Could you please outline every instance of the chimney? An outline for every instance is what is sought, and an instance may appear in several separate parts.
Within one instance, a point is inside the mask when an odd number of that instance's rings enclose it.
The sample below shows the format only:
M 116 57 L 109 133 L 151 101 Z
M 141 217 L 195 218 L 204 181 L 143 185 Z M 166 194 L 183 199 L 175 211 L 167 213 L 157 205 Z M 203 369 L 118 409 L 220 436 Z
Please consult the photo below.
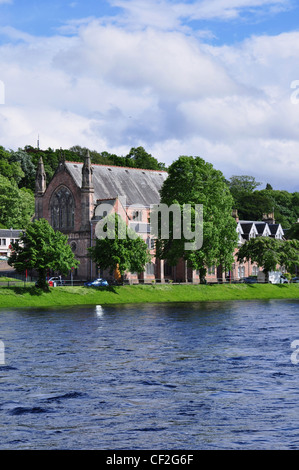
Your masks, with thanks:
M 275 224 L 275 220 L 274 211 L 272 212 L 267 214 L 263 214 L 263 221 L 269 224 Z
M 237 221 L 235 222 L 239 222 L 238 210 L 237 209 L 233 209 L 232 213 L 232 217 Z

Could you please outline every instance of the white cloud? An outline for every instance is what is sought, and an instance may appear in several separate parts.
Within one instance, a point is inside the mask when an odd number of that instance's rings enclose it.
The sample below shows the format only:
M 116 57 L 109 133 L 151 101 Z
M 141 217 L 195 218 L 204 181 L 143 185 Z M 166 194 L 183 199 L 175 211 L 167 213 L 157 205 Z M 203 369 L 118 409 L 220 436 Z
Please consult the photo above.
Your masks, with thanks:
M 210 94 L 223 95 L 233 92 L 237 92 L 238 87 L 231 79 L 222 67 L 200 48 L 198 42 L 179 33 L 171 32 L 167 33 L 154 31 L 149 29 L 143 32 L 129 32 L 113 26 L 104 27 L 95 20 L 87 27 L 81 30 L 80 41 L 73 46 L 58 53 L 54 59 L 54 63 L 57 67 L 77 76 L 93 75 L 95 79 L 103 79 L 117 87 L 123 87 L 129 90 L 142 90 L 149 89 L 156 94 L 177 100 Z
M 118 23 L 108 24 L 92 19 L 77 23 L 72 37 L 61 35 L 49 38 L 37 38 L 9 28 L 5 32 L 19 41 L 0 46 L 0 78 L 5 85 L 6 103 L 0 106 L 0 144 L 8 148 L 15 148 L 26 145 L 35 145 L 39 133 L 42 147 L 69 147 L 77 144 L 101 151 L 105 150 L 125 155 L 131 147 L 141 145 L 160 160 L 169 163 L 181 155 L 199 155 L 224 172 L 227 178 L 234 174 L 252 174 L 260 181 L 291 190 L 298 189 L 299 107 L 291 103 L 291 82 L 299 78 L 297 67 L 299 51 L 299 33 L 290 33 L 272 37 L 254 37 L 234 46 L 213 47 L 205 45 L 184 31 L 159 30 L 152 28 L 129 30 Z M 219 8 L 225 4 L 235 8 L 245 5 L 257 6 L 263 2 L 216 2 Z
M 249 13 L 257 15 L 286 10 L 292 8 L 290 0 L 196 0 L 189 2 L 162 0 L 153 0 L 150 2 L 147 0 L 109 0 L 112 5 L 123 9 L 126 13 L 117 20 L 121 23 L 128 25 L 132 28 L 154 27 L 158 29 L 177 29 L 180 27 L 186 30 L 186 26 L 183 27 L 183 20 L 191 21 L 196 20 L 208 20 L 215 19 L 228 20 L 235 19 L 245 14 Z
M 189 8 L 190 10 L 190 17 L 193 19 L 229 19 L 236 18 L 247 12 L 258 14 L 262 8 L 263 13 L 270 10 L 274 7 L 278 7 L 281 9 L 286 9 L 290 7 L 290 3 L 289 0 L 203 0 L 192 3 Z M 182 7 L 182 11 L 184 11 L 184 7 Z

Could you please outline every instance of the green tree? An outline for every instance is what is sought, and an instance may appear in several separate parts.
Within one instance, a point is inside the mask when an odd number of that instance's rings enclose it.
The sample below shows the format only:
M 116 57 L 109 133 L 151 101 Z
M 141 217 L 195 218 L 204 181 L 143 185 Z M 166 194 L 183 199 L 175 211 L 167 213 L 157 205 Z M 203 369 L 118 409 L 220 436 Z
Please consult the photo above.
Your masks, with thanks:
M 0 223 L 7 228 L 24 229 L 31 220 L 34 213 L 34 197 L 31 191 L 24 188 L 19 189 L 14 180 L 10 180 L 0 175 Z
M 286 235 L 287 239 L 294 239 L 299 240 L 299 224 L 298 222 L 292 226 L 287 232 Z
M 38 271 L 38 285 L 47 291 L 48 287 L 46 281 L 46 277 L 48 270 L 53 270 L 66 275 L 72 267 L 77 267 L 79 263 L 75 258 L 71 249 L 67 242 L 67 237 L 58 231 L 55 231 L 45 219 L 40 219 L 30 224 L 17 242 L 12 244 L 12 252 L 8 262 L 9 265 L 14 267 L 18 273 L 23 273 L 26 269 Z
M 261 185 L 261 183 L 256 181 L 254 177 L 246 175 L 237 176 L 235 175 L 230 178 L 229 183 L 229 187 L 231 192 L 234 197 L 238 197 L 240 195 L 247 194 L 247 195 L 253 192 L 257 187 Z
M 284 228 L 288 228 L 297 220 L 296 215 L 296 203 L 293 202 L 293 194 L 286 191 L 265 189 L 260 191 L 259 190 L 259 194 L 265 196 L 271 200 L 272 207 L 271 212 L 274 210 L 275 218 L 276 222 L 281 224 Z
M 274 190 L 268 182 L 266 188 L 261 190 L 256 189 L 261 185 L 251 176 L 244 175 L 242 176 L 232 176 L 227 183 L 234 199 L 234 208 L 238 209 L 239 219 L 250 220 L 261 220 L 264 214 L 274 212 L 274 217 L 277 223 L 279 223 L 286 229 L 296 222 L 299 217 L 299 192 L 292 193 L 282 190 Z
M 281 253 L 281 265 L 285 266 L 285 267 L 289 273 L 294 274 L 296 273 L 297 268 L 299 265 L 299 240 L 293 239 L 289 240 L 284 241 Z
M 238 204 L 238 212 L 240 220 L 254 220 L 258 221 L 263 219 L 264 214 L 273 212 L 274 204 L 272 198 L 268 195 L 260 191 L 255 191 L 249 194 L 239 195 Z
M 102 235 L 97 238 L 95 246 L 89 248 L 89 254 L 93 261 L 102 269 L 109 269 L 111 274 L 117 270 L 122 277 L 126 271 L 140 273 L 144 271 L 145 265 L 152 259 L 146 244 L 134 231 L 127 227 L 125 222 L 115 213 L 106 217 L 100 222 L 101 226 Z
M 127 166 L 133 166 L 137 168 L 149 169 L 156 170 L 164 170 L 165 168 L 164 163 L 159 163 L 157 159 L 150 154 L 146 152 L 143 147 L 140 146 L 136 148 L 131 148 L 129 154 L 125 158 Z
M 12 165 L 18 163 L 22 170 L 24 176 L 20 180 L 18 184 L 19 187 L 24 187 L 33 191 L 35 187 L 35 182 L 36 168 L 32 161 L 31 155 L 21 149 L 16 150 L 18 151 L 12 151 L 10 154 L 9 161 Z
M 16 182 L 18 185 L 24 176 L 24 173 L 21 167 L 21 164 L 17 161 L 11 160 L 11 153 L 8 151 L 3 148 L 5 147 L 0 146 L 0 174 L 5 177 Z
M 245 260 L 257 263 L 259 267 L 263 268 L 264 274 L 265 272 L 266 281 L 268 281 L 270 271 L 276 270 L 277 266 L 280 265 L 281 259 L 281 252 L 283 241 L 274 238 L 266 237 L 259 237 L 257 238 L 253 238 L 243 244 L 240 248 L 238 252 L 237 258 L 239 262 L 243 262 Z
M 269 195 L 268 190 L 264 192 L 256 190 L 257 187 L 261 185 L 261 183 L 256 181 L 254 177 L 246 175 L 242 175 L 240 176 L 232 176 L 228 183 L 231 193 L 234 199 L 234 208 L 238 210 L 239 218 L 246 220 L 261 220 L 264 213 L 269 213 L 273 211 L 273 198 Z
M 269 280 L 269 271 L 275 271 L 278 266 L 284 266 L 291 273 L 295 273 L 295 268 L 299 263 L 299 242 L 296 240 L 283 240 L 267 237 L 258 237 L 245 242 L 238 251 L 238 259 L 241 263 L 245 260 L 255 262 L 263 269 L 267 281 Z
M 202 283 L 204 280 L 207 267 L 216 264 L 221 264 L 223 268 L 229 269 L 234 260 L 233 255 L 234 249 L 237 245 L 236 223 L 232 216 L 233 199 L 222 173 L 213 168 L 212 164 L 205 162 L 201 157 L 181 156 L 168 169 L 169 176 L 165 181 L 161 189 L 161 202 L 169 207 L 173 204 L 179 204 L 182 214 L 184 205 L 189 204 L 192 208 L 191 221 L 191 232 L 196 231 L 195 204 L 203 205 L 203 243 L 201 249 L 191 250 L 185 250 L 187 240 L 183 236 L 179 239 L 175 238 L 173 231 L 173 224 L 170 222 L 170 235 L 169 240 L 164 240 L 160 237 L 157 244 L 159 257 L 166 260 L 171 265 L 175 265 L 180 258 L 184 259 L 191 268 L 199 270 Z

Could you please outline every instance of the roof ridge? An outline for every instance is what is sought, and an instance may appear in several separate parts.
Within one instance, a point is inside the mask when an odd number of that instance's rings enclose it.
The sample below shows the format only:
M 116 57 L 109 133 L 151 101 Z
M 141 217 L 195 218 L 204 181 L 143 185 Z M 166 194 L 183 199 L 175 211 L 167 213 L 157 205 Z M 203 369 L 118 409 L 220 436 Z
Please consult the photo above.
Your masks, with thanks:
M 120 168 L 133 170 L 146 171 L 151 171 L 161 173 L 169 173 L 165 170 L 162 170 L 146 169 L 141 168 L 129 167 L 114 165 L 110 165 L 93 163 L 90 165 L 94 166 L 111 167 L 116 168 Z M 84 165 L 84 162 L 66 161 L 65 162 L 65 163 L 80 164 Z

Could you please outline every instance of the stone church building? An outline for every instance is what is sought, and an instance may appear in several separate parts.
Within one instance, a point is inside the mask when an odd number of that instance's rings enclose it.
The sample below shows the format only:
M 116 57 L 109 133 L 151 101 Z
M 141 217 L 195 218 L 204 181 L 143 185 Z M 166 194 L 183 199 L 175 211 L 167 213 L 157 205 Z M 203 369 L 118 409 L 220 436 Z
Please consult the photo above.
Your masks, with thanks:
M 146 242 L 153 255 L 152 263 L 148 264 L 144 273 L 128 273 L 127 279 L 131 281 L 160 279 L 164 280 L 164 274 L 169 277 L 172 275 L 171 269 L 164 267 L 164 262 L 154 258 L 154 243 L 150 236 L 150 227 L 148 222 L 150 206 L 159 203 L 160 199 L 159 191 L 168 173 L 164 171 L 150 170 L 91 164 L 89 153 L 87 153 L 84 163 L 70 162 L 62 160 L 48 186 L 46 184 L 46 177 L 42 157 L 39 162 L 36 178 L 35 205 L 35 219 L 45 218 L 53 228 L 58 230 L 67 235 L 69 243 L 80 264 L 74 273 L 74 278 L 87 280 L 99 276 L 109 277 L 108 273 L 99 272 L 97 268 L 87 255 L 87 249 L 95 243 L 95 227 L 100 218 L 98 208 L 103 207 L 119 212 L 126 221 Z

